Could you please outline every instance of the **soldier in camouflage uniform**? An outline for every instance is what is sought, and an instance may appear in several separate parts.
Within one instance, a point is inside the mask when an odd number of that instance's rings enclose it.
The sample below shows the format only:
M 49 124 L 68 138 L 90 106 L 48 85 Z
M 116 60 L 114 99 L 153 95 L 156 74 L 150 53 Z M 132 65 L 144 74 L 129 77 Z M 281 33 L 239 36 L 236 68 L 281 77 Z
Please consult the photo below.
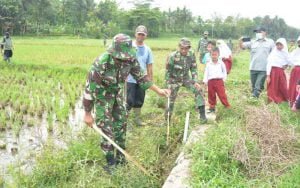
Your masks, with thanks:
M 170 104 L 169 108 L 167 105 L 165 115 L 167 120 L 168 111 L 170 116 L 173 110 L 175 101 L 178 91 L 181 86 L 184 86 L 195 94 L 195 99 L 196 105 L 199 110 L 200 114 L 201 123 L 206 123 L 207 119 L 205 113 L 205 102 L 202 94 L 201 87 L 198 81 L 197 67 L 195 55 L 193 50 L 191 50 L 191 42 L 186 38 L 182 38 L 179 43 L 179 49 L 171 54 L 168 58 L 166 66 L 166 75 L 165 79 L 166 81 L 167 87 L 171 89 Z M 191 73 L 192 78 L 191 79 L 189 73 Z
M 85 111 L 84 121 L 91 127 L 94 121 L 94 120 L 91 114 L 92 109 L 95 107 L 95 114 L 96 116 L 95 121 L 97 126 L 102 129 L 103 132 L 117 143 L 121 147 L 125 150 L 125 140 L 127 116 L 125 106 L 126 102 L 126 98 L 124 95 L 124 83 L 129 73 L 135 78 L 140 85 L 145 90 L 149 88 L 162 96 L 169 96 L 170 91 L 166 89 L 161 89 L 152 83 L 146 75 L 142 71 L 136 57 L 136 52 L 135 48 L 132 48 L 132 40 L 128 35 L 122 34 L 118 34 L 113 39 L 111 47 L 103 54 L 95 60 L 90 70 L 88 75 L 83 99 L 83 103 Z M 116 152 L 112 144 L 107 141 L 104 138 L 101 143 L 101 147 L 106 155 L 107 163 L 106 168 L 109 172 L 112 167 L 125 161 L 123 156 L 120 152 Z
M 209 35 L 208 31 L 206 31 L 202 34 L 204 34 L 204 37 L 199 40 L 198 45 L 197 51 L 200 53 L 200 61 L 201 63 L 204 56 L 208 51 L 207 50 L 207 45 L 209 40 L 208 37 L 208 33 Z

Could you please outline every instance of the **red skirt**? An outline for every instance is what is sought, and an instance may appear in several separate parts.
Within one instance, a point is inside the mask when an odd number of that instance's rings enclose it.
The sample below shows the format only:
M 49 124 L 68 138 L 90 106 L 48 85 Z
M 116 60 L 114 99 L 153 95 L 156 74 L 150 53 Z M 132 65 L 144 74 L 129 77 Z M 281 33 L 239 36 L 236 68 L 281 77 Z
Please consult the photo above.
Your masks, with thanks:
M 226 67 L 227 74 L 229 74 L 231 70 L 232 66 L 232 58 L 230 55 L 229 58 L 223 58 L 222 60 L 224 63 Z
M 287 82 L 285 74 L 283 69 L 281 68 L 276 67 L 272 67 L 270 77 L 270 81 L 267 87 L 267 93 L 269 102 L 282 103 L 280 102 L 288 101 L 288 97 Z
M 290 105 L 291 105 L 295 102 L 297 95 L 296 86 L 299 79 L 300 81 L 300 66 L 295 66 L 292 70 L 290 75 L 289 86 L 289 97 Z

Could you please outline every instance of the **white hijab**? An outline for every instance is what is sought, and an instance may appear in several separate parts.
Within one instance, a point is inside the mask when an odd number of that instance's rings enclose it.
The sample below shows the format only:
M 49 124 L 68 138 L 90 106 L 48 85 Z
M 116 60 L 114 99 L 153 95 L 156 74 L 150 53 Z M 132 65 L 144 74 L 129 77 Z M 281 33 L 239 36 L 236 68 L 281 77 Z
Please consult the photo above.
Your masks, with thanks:
M 232 52 L 225 42 L 222 40 L 218 40 L 217 43 L 217 47 L 219 48 L 220 52 L 220 58 L 230 58 L 228 57 L 232 56 Z
M 297 47 L 296 49 L 292 51 L 291 56 L 291 60 L 293 63 L 294 64 L 300 65 L 300 47 Z M 298 46 L 298 41 L 300 41 L 300 35 L 297 40 L 297 44 Z
M 283 49 L 282 50 L 278 50 L 276 46 L 274 47 L 272 51 L 268 57 L 268 62 L 278 64 L 276 63 L 281 64 L 284 62 L 286 62 L 288 64 L 287 60 L 289 60 L 289 55 L 288 50 L 287 43 L 285 38 L 280 38 L 276 41 L 276 45 L 277 43 L 281 43 L 283 45 Z

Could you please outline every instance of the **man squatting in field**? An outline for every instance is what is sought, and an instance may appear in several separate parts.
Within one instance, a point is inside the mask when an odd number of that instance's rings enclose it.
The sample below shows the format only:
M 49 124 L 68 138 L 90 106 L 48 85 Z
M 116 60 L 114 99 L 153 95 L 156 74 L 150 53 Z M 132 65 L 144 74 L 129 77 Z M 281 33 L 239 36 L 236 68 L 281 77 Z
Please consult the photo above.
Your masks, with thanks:
M 90 126 L 92 126 L 94 122 L 91 112 L 95 106 L 95 119 L 96 125 L 109 137 L 113 140 L 121 147 L 125 150 L 125 143 L 127 116 L 125 104 L 124 90 L 124 86 L 126 79 L 130 73 L 140 86 L 141 88 L 145 90 L 149 88 L 161 96 L 169 96 L 169 90 L 159 88 L 150 81 L 147 75 L 145 75 L 141 69 L 136 57 L 136 49 L 132 47 L 132 40 L 128 35 L 122 34 L 118 34 L 113 39 L 112 45 L 108 49 L 107 51 L 95 60 L 88 74 L 84 93 L 83 102 L 85 112 L 84 121 Z M 115 165 L 124 163 L 125 161 L 124 157 L 120 152 L 116 151 L 112 144 L 102 138 L 101 147 L 106 156 L 107 164 L 105 168 L 109 172 Z
M 166 73 L 165 78 L 167 87 L 171 89 L 170 104 L 166 107 L 165 115 L 166 119 L 171 117 L 178 91 L 182 85 L 195 94 L 195 98 L 196 106 L 199 110 L 200 114 L 200 123 L 206 123 L 207 119 L 205 113 L 205 102 L 198 79 L 196 59 L 194 52 L 191 48 L 191 44 L 190 40 L 186 38 L 183 38 L 179 41 L 178 50 L 170 54 L 167 60 L 166 69 Z M 191 73 L 191 80 L 189 73 Z

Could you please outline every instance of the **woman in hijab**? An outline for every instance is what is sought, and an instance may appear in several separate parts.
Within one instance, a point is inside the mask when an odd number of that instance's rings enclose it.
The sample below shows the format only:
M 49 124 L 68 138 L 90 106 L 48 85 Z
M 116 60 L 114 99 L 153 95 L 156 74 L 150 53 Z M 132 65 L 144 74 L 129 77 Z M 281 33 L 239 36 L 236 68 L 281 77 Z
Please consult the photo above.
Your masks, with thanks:
M 227 74 L 229 74 L 231 70 L 232 66 L 232 62 L 233 60 L 232 56 L 232 52 L 225 42 L 222 40 L 218 40 L 217 43 L 217 47 L 219 48 L 220 52 L 220 57 L 224 63 L 226 67 Z
M 286 76 L 284 70 L 287 66 L 291 64 L 290 56 L 289 56 L 286 39 L 282 38 L 280 38 L 276 41 L 276 45 L 275 47 L 270 54 L 268 58 L 267 69 L 267 91 L 268 101 L 271 102 L 280 103 L 286 101 L 288 101 L 288 96 L 287 83 Z
M 290 75 L 289 88 L 289 97 L 290 105 L 292 106 L 294 103 L 296 99 L 297 93 L 296 88 L 298 80 L 300 80 L 300 35 L 297 40 L 297 43 L 298 47 L 294 50 L 292 51 L 291 55 L 291 59 L 293 67 L 293 68 Z

